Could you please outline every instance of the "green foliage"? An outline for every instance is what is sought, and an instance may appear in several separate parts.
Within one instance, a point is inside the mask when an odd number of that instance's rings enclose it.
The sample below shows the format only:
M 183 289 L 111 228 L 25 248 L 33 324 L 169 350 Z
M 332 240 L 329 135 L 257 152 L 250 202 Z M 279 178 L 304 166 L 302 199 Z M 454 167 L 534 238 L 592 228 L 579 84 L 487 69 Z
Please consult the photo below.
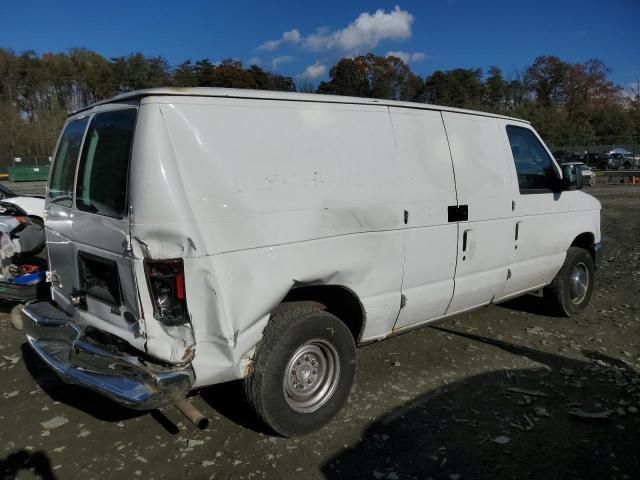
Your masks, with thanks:
M 503 76 L 501 70 L 497 67 L 493 66 L 489 68 L 488 77 L 485 83 L 485 104 L 492 110 L 498 111 L 507 108 L 508 85 Z
M 446 71 L 436 71 L 425 79 L 426 100 L 431 103 L 449 106 L 490 111 L 530 120 L 544 139 L 552 144 L 575 145 L 629 143 L 640 143 L 637 119 L 640 102 L 628 101 L 621 94 L 620 89 L 608 79 L 610 71 L 601 60 L 591 59 L 584 63 L 571 64 L 553 56 L 540 56 L 523 73 L 515 72 L 511 79 L 506 79 L 498 67 L 490 67 L 485 79 L 480 69 L 457 69 Z
M 331 80 L 327 82 L 321 82 L 318 88 L 318 93 L 412 101 L 419 101 L 424 89 L 421 79 L 411 72 L 408 66 L 400 59 L 396 57 L 379 57 L 372 54 L 368 55 L 341 59 L 330 71 Z
M 485 74 L 480 68 L 458 68 L 446 71 L 437 70 L 425 78 L 415 75 L 402 59 L 368 54 L 352 58 L 342 58 L 330 69 L 329 78 L 316 88 L 308 82 L 298 86 L 298 91 L 422 102 L 501 113 L 530 120 L 544 138 L 554 144 L 625 143 L 638 142 L 640 137 L 640 95 L 636 91 L 633 98 L 626 98 L 608 78 L 610 71 L 602 61 L 593 59 L 583 63 L 570 63 L 553 56 L 540 56 L 521 72 L 514 72 L 507 76 L 497 67 L 491 66 Z M 187 60 L 173 67 L 161 56 L 149 57 L 139 53 L 108 59 L 83 47 L 63 53 L 47 53 L 40 56 L 31 51 L 19 53 L 0 48 L 0 159 L 50 155 L 67 112 L 74 110 L 126 91 L 158 87 L 218 87 L 289 91 L 297 90 L 293 79 L 266 71 L 256 65 L 245 68 L 238 60 L 228 59 L 215 64 L 208 59 Z
M 266 72 L 254 64 L 245 70 L 240 62 L 228 59 L 216 65 L 207 59 L 198 60 L 194 63 L 188 60 L 172 68 L 164 57 L 148 57 L 140 53 L 109 59 L 87 49 L 77 48 L 64 53 L 47 53 L 40 56 L 29 50 L 18 55 L 10 50 L 0 48 L 0 161 L 15 157 L 50 156 L 67 113 L 126 91 L 159 87 L 213 87 L 246 88 L 287 91 L 295 91 L 295 84 L 292 78 Z
M 426 95 L 427 102 L 431 103 L 462 108 L 474 108 L 479 109 L 483 107 L 483 100 L 485 92 L 482 80 L 482 70 L 478 68 L 466 69 L 459 68 L 444 72 L 438 71 L 425 79 Z

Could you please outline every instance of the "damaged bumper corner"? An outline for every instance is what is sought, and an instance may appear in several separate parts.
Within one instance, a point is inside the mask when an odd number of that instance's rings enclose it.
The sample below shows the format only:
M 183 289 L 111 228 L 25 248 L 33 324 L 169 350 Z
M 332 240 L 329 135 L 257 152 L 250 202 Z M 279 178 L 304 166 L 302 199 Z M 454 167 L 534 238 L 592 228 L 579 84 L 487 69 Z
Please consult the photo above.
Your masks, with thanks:
M 70 321 L 70 317 L 50 302 L 29 303 L 23 310 L 24 328 L 28 342 L 41 359 L 65 382 L 82 386 L 97 392 L 122 405 L 139 410 L 152 409 L 184 399 L 194 382 L 195 376 L 191 365 L 169 368 L 142 361 L 125 342 L 98 330 L 85 331 Z

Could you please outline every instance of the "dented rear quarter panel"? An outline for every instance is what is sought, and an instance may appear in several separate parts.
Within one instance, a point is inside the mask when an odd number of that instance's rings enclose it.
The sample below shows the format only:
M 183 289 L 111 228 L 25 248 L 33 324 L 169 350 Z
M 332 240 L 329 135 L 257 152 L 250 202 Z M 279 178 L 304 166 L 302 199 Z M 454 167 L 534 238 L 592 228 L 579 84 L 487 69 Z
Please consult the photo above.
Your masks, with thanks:
M 144 285 L 143 259 L 184 258 L 187 301 L 195 346 L 191 342 L 186 327 L 164 327 L 152 318 L 152 308 L 146 288 L 141 288 L 141 304 L 146 317 L 147 350 L 157 357 L 179 361 L 195 351 L 193 359 L 197 387 L 240 377 L 247 373 L 247 362 L 273 310 L 293 286 L 313 284 L 338 285 L 351 289 L 363 304 L 367 320 L 362 339 L 382 337 L 391 331 L 399 310 L 402 275 L 404 201 L 393 132 L 387 107 L 217 98 L 181 97 L 145 97 L 141 103 L 131 168 L 131 243 L 139 286 Z

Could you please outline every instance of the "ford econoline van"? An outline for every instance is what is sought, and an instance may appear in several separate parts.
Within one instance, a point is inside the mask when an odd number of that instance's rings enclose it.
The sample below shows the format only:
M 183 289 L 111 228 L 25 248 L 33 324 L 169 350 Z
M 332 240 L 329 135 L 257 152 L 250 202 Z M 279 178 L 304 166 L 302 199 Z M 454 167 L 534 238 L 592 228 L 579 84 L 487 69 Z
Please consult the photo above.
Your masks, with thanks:
M 600 203 L 582 190 L 581 171 L 570 164 L 562 170 L 529 122 L 491 114 L 422 104 L 345 97 L 243 90 L 193 89 L 152 89 L 124 94 L 71 114 L 58 142 L 48 184 L 46 222 L 52 301 L 28 304 L 23 313 L 29 345 L 63 380 L 87 387 L 131 408 L 150 409 L 183 401 L 189 390 L 241 378 L 250 403 L 268 427 L 286 437 L 306 433 L 327 423 L 344 404 L 356 375 L 356 346 L 383 339 L 456 314 L 532 292 L 540 292 L 563 315 L 579 314 L 587 307 L 594 285 L 594 269 L 600 247 Z

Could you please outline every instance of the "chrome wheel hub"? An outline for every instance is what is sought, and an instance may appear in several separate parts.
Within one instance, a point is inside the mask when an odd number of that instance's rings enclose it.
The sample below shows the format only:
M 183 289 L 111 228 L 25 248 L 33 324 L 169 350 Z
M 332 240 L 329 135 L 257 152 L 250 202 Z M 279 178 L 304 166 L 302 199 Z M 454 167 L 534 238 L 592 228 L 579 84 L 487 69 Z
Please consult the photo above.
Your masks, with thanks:
M 295 351 L 288 363 L 285 371 L 283 385 L 285 398 L 289 406 L 294 410 L 301 413 L 310 413 L 315 411 L 325 404 L 333 394 L 337 386 L 340 374 L 339 361 L 339 356 L 335 348 L 325 340 L 317 339 L 304 344 Z
M 570 295 L 572 303 L 580 303 L 585 297 L 587 293 L 589 285 L 589 273 L 584 263 L 578 263 L 574 268 L 570 276 Z

